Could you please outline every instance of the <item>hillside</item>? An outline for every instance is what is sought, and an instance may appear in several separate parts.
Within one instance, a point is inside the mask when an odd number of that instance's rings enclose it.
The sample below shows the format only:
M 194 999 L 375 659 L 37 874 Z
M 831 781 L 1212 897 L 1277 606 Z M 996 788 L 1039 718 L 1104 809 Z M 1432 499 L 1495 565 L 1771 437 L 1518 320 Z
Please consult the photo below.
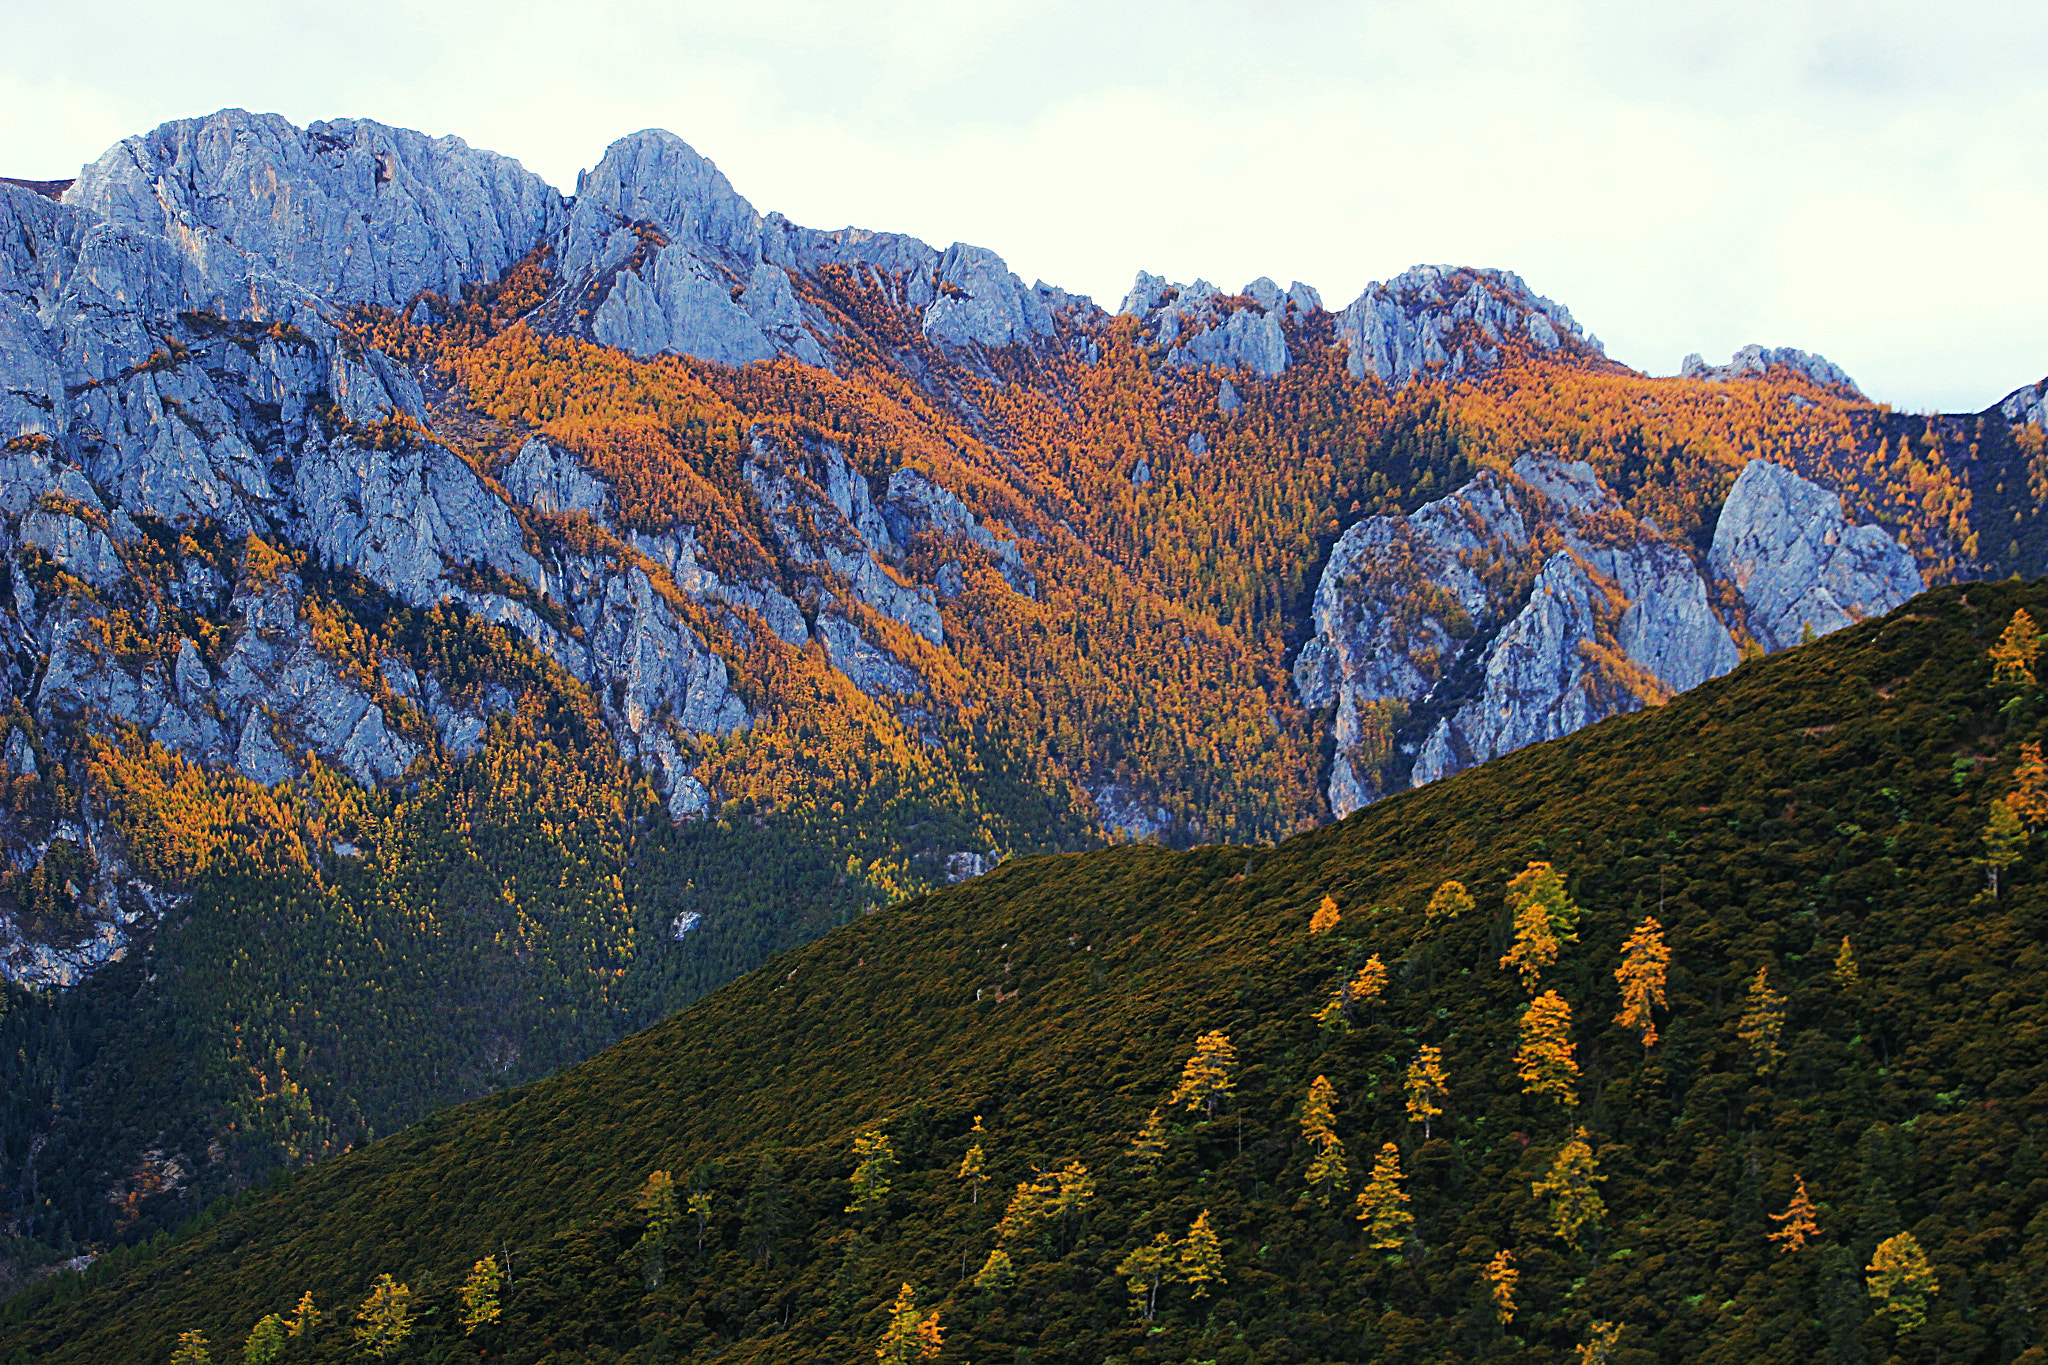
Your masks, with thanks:
M 2038 686 L 1994 686 L 1988 654 L 2018 607 L 2048 617 L 2048 583 L 1942 587 L 1887 617 L 1743 666 L 1678 698 L 1518 752 L 1269 848 L 1126 848 L 1031 860 L 858 919 L 553 1079 L 486 1098 L 334 1160 L 8 1306 L 0 1357 L 41 1362 L 167 1360 L 178 1332 L 203 1331 L 222 1360 L 265 1313 L 289 1314 L 305 1291 L 330 1315 L 353 1308 L 386 1272 L 411 1286 L 419 1326 L 393 1358 L 585 1361 L 858 1359 L 874 1347 L 900 1284 L 939 1315 L 944 1361 L 1564 1360 L 1604 1322 L 1623 1328 L 1613 1360 L 2040 1360 L 2031 1306 L 2045 1288 L 2042 1029 L 2048 919 L 2035 852 L 2022 849 L 1989 894 L 1982 832 L 2048 717 Z M 1511 1056 L 1531 988 L 1497 964 L 1514 940 L 1503 893 L 1532 860 L 1553 863 L 1584 916 L 1539 985 L 1570 1002 L 1575 1104 L 1524 1093 Z M 1199 1301 L 1185 1279 L 1162 1287 L 1155 1322 L 1137 1321 L 1117 1267 L 1160 1232 L 1181 1240 L 1204 1209 L 1221 1244 L 1221 1277 Z M 1093 1196 L 1006 1241 L 1014 1284 L 974 1288 L 1013 1187 L 1079 1160 Z M 1654 914 L 1673 956 L 1654 1046 L 1614 1023 L 1623 940 Z M 1939 1281 L 1916 1331 L 1873 1309 L 1864 1271 L 1879 1243 L 1908 1230 Z M 1605 1209 L 1568 1243 L 1531 1189 L 1583 1127 Z M 1351 1192 L 1323 1208 L 1308 1187 L 1303 1103 L 1318 1075 L 1331 1081 Z M 695 1219 L 677 1219 L 656 1276 L 633 1195 L 656 1169 L 712 1199 L 699 1251 Z M 1163 1107 L 1198 1037 L 1213 1029 L 1235 1044 L 1234 1090 L 1214 1112 Z M 1391 1142 L 1414 1223 L 1371 1249 L 1349 1209 Z M 462 1339 L 456 1288 L 487 1253 L 513 1265 L 500 1321 Z M 1449 1084 L 1428 1138 L 1403 1112 L 1404 1074 L 1422 1046 L 1438 1047 Z M 886 1133 L 898 1162 L 887 1196 L 852 1214 L 856 1136 Z M 1339 1032 L 1316 1022 L 1334 989 L 1376 956 L 1390 974 Z M 1819 1227 L 1799 1251 L 1769 1242 L 1802 1180 Z M 1504 1249 L 1520 1275 L 1505 1328 L 1476 1276 Z M 1781 998 L 1782 1032 L 1746 1024 L 1758 972 Z M 295 1359 L 355 1359 L 338 1316 Z M 1473 908 L 1431 920 L 1424 907 L 1451 877 L 1469 887 Z M 1130 1151 L 1155 1107 L 1169 1118 L 1156 1167 Z M 989 1178 L 976 1200 L 956 1171 L 978 1141 Z M 1334 930 L 1309 932 L 1324 895 L 1343 911 Z

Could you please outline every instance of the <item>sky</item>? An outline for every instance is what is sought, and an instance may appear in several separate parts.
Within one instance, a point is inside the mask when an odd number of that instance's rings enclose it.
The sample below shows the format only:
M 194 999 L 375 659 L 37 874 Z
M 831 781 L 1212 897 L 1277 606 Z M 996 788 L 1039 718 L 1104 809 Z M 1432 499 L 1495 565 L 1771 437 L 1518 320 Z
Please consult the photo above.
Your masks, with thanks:
M 1015 271 L 1117 305 L 1138 270 L 1235 288 L 1260 275 L 1315 285 L 1332 309 L 1418 261 L 1503 267 L 1569 307 L 1615 358 L 1652 374 L 1672 374 L 1689 351 L 1719 362 L 1748 341 L 1818 351 L 1847 369 L 1873 398 L 1907 409 L 1976 410 L 2048 372 L 2048 275 L 2037 247 L 2048 219 L 2048 34 L 2036 3 L 1546 0 L 981 3 L 489 3 L 99 0 L 86 23 L 71 4 L 0 0 L 0 50 L 35 56 L 0 67 L 0 176 L 66 178 L 122 137 L 229 105 L 281 113 L 298 123 L 351 115 L 448 135 L 513 156 L 566 192 L 614 138 L 647 126 L 669 128 L 715 161 L 754 206 L 816 227 L 862 226 L 993 247 Z

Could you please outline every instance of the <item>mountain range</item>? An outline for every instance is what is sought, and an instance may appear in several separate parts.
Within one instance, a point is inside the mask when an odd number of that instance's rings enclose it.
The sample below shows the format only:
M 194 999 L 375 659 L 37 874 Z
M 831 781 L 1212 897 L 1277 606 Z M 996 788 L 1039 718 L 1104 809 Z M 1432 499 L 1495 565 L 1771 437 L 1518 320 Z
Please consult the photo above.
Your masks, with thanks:
M 311 125 L 230 110 L 121 141 L 72 181 L 0 184 L 0 625 L 9 695 L 0 814 L 0 970 L 7 976 L 0 1190 L 14 1271 L 141 1241 L 219 1197 L 369 1142 L 444 1106 L 547 1077 L 820 933 L 1008 861 L 1120 842 L 1267 844 L 1608 717 L 1654 707 L 1764 655 L 1887 613 L 1929 587 L 2048 570 L 2043 381 L 1965 415 L 1893 413 L 1820 356 L 1759 346 L 1658 379 L 1613 361 L 1568 312 L 1504 270 L 1418 265 L 1330 312 L 1311 286 L 1177 284 L 1142 272 L 1117 310 L 1014 276 L 989 249 L 763 217 L 682 140 L 655 130 L 621 139 L 566 197 L 503 156 L 359 119 Z

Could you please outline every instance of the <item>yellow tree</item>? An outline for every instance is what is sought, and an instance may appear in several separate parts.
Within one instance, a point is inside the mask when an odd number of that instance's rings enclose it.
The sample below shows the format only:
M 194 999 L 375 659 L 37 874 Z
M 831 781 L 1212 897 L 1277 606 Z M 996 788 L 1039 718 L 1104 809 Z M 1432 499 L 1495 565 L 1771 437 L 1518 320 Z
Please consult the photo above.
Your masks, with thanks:
M 1325 894 L 1316 910 L 1312 914 L 1309 930 L 1311 936 L 1324 934 L 1336 929 L 1342 917 L 1337 903 L 1331 895 Z
M 462 1308 L 460 1319 L 465 1335 L 471 1335 L 478 1329 L 496 1322 L 502 1314 L 498 1295 L 503 1283 L 503 1275 L 495 1257 L 488 1256 L 475 1263 L 460 1289 Z
M 176 1347 L 170 1359 L 170 1365 L 211 1365 L 210 1346 L 204 1335 L 197 1331 L 187 1331 L 179 1335 Z
M 931 1359 L 940 1353 L 942 1342 L 938 1310 L 922 1315 L 918 1308 L 915 1290 L 907 1283 L 903 1283 L 890 1310 L 890 1316 L 877 1349 L 879 1365 L 907 1365 L 914 1360 Z
M 1526 900 L 1515 913 L 1515 941 L 1509 952 L 1500 959 L 1499 967 L 1519 973 L 1525 990 L 1533 990 L 1540 982 L 1542 973 L 1556 963 L 1560 944 L 1549 915 L 1540 903 Z
M 1235 1086 L 1231 1075 L 1235 1062 L 1235 1051 L 1226 1032 L 1213 1030 L 1198 1037 L 1195 1052 L 1184 1065 L 1183 1073 L 1169 1100 L 1169 1104 L 1184 1104 L 1189 1111 L 1205 1108 L 1212 1119 L 1218 1102 L 1229 1095 Z
M 1441 1115 L 1448 1095 L 1447 1078 L 1441 1064 L 1441 1049 L 1425 1045 L 1420 1048 L 1417 1058 L 1407 1070 L 1405 1087 L 1406 1107 L 1409 1121 L 1423 1123 L 1426 1142 L 1430 1136 L 1432 1118 Z
M 1767 1240 L 1780 1243 L 1780 1251 L 1787 1253 L 1802 1250 L 1806 1243 L 1820 1231 L 1816 1215 L 1816 1209 L 1809 1196 L 1802 1177 L 1795 1173 L 1795 1193 L 1785 1213 L 1769 1215 L 1771 1219 L 1785 1225 L 1777 1231 L 1767 1234 Z
M 1071 1225 L 1092 1199 L 1095 1192 L 1095 1183 L 1086 1166 L 1076 1160 L 1065 1165 L 1056 1175 L 1057 1191 L 1047 1203 L 1047 1214 L 1060 1220 L 1063 1226 Z
M 1129 1153 L 1135 1159 L 1149 1166 L 1154 1166 L 1163 1159 L 1166 1151 L 1166 1129 L 1164 1117 L 1155 1108 L 1138 1132 Z
M 1589 1340 L 1576 1348 L 1574 1365 L 1608 1365 L 1617 1349 L 1624 1329 L 1623 1325 L 1598 1319 L 1590 1326 Z
M 975 1141 L 967 1151 L 958 1170 L 958 1179 L 968 1182 L 970 1190 L 970 1204 L 978 1204 L 978 1186 L 986 1180 L 984 1171 L 985 1155 L 981 1142 Z M 972 1131 L 973 1136 L 984 1134 L 982 1116 L 976 1115 Z
M 851 1178 L 852 1202 L 845 1208 L 847 1213 L 864 1213 L 885 1207 L 890 1190 L 889 1174 L 895 1163 L 893 1150 L 885 1134 L 879 1129 L 857 1134 L 854 1145 L 855 1168 Z
M 1481 1272 L 1481 1278 L 1486 1287 L 1498 1323 L 1504 1328 L 1512 1319 L 1515 1312 L 1514 1297 L 1519 1277 L 1511 1250 L 1499 1250 Z
M 369 1296 L 356 1312 L 355 1340 L 364 1352 L 379 1359 L 387 1358 L 399 1349 L 412 1331 L 409 1286 L 398 1282 L 388 1273 L 378 1277 Z
M 296 1305 L 293 1318 L 288 1328 L 288 1334 L 291 1338 L 310 1342 L 316 1333 L 323 1316 L 316 1306 L 314 1298 L 310 1291 L 305 1291 Z
M 2014 614 L 1997 644 L 1990 649 L 1989 658 L 1993 666 L 1993 686 L 2031 686 L 2035 684 L 2033 663 L 2041 648 L 2041 636 L 2030 614 L 2020 608 Z
M 657 1170 L 652 1172 L 637 1197 L 636 1204 L 647 1216 L 646 1228 L 634 1249 L 641 1258 L 644 1276 L 649 1289 L 658 1287 L 665 1276 L 668 1236 L 680 1214 L 674 1181 L 667 1171 Z
M 1155 1313 L 1158 1287 L 1172 1274 L 1172 1243 L 1167 1233 L 1159 1232 L 1150 1243 L 1133 1249 L 1118 1266 L 1116 1273 L 1125 1278 L 1137 1312 L 1144 1321 L 1151 1321 Z
M 709 1190 L 690 1193 L 685 1202 L 686 1211 L 696 1219 L 696 1251 L 701 1255 L 709 1220 L 714 1210 L 714 1196 Z
M 1014 1267 L 1010 1256 L 999 1246 L 990 1252 L 981 1269 L 977 1272 L 973 1282 L 977 1289 L 988 1290 L 1005 1287 L 1014 1279 Z
M 2029 838 L 2028 831 L 2008 800 L 1999 798 L 1991 803 L 1989 817 L 1982 837 L 1986 850 L 1983 862 L 1989 874 L 1989 888 L 1993 897 L 1997 897 L 2001 872 L 2019 862 Z
M 1773 1071 L 1783 1055 L 1780 1045 L 1784 1027 L 1786 997 L 1772 989 L 1769 983 L 1767 965 L 1760 965 L 1751 983 L 1737 1030 L 1738 1037 L 1748 1046 L 1757 1075 L 1765 1075 Z
M 1844 936 L 1834 961 L 1833 974 L 1837 985 L 1844 989 L 1853 989 L 1859 982 L 1860 970 L 1854 954 L 1850 937 Z
M 1586 1129 L 1581 1126 L 1563 1146 L 1549 1171 L 1540 1179 L 1532 1183 L 1532 1193 L 1537 1199 L 1550 1199 L 1550 1221 L 1554 1234 L 1576 1250 L 1583 1228 L 1597 1222 L 1606 1209 L 1594 1186 L 1606 1178 L 1597 1173 L 1597 1161 L 1591 1148 Z
M 1335 1088 L 1324 1076 L 1318 1076 L 1312 1084 L 1303 1111 L 1301 1122 L 1305 1139 L 1316 1146 L 1317 1154 L 1305 1173 L 1305 1179 L 1311 1188 L 1319 1190 L 1321 1201 L 1326 1207 L 1335 1190 L 1349 1189 L 1348 1162 L 1344 1147 L 1336 1132 L 1334 1110 L 1337 1102 Z
M 1870 1297 L 1878 1301 L 1878 1311 L 1892 1318 L 1897 1331 L 1904 1334 L 1925 1324 L 1926 1298 L 1940 1290 L 1937 1277 L 1924 1251 L 1910 1232 L 1902 1232 L 1880 1243 L 1867 1270 L 1866 1288 Z
M 2041 744 L 2035 741 L 2026 741 L 2021 744 L 2021 755 L 2014 772 L 2015 787 L 2004 800 L 2024 825 L 2031 829 L 2048 820 L 2048 761 L 2044 761 Z
M 1211 1282 L 1219 1285 L 1227 1283 L 1221 1244 L 1210 1223 L 1210 1212 L 1205 1208 L 1193 1222 L 1186 1236 L 1179 1245 L 1176 1270 L 1178 1278 L 1189 1284 L 1192 1296 L 1198 1299 L 1209 1296 Z
M 1436 889 L 1426 907 L 1425 916 L 1426 924 L 1433 924 L 1439 921 L 1454 919 L 1474 908 L 1474 900 L 1463 884 L 1455 880 L 1447 880 Z
M 1571 1016 L 1569 1004 L 1553 989 L 1535 999 L 1521 1017 L 1519 1044 L 1514 1061 L 1526 1095 L 1550 1097 L 1567 1108 L 1577 1105 L 1576 1082 L 1579 1072 L 1570 1036 Z
M 1058 1189 L 1057 1176 L 1045 1175 L 1034 1181 L 1019 1182 L 1003 1218 L 996 1227 L 995 1234 L 999 1242 L 1021 1241 L 1030 1237 L 1050 1213 Z
M 285 1320 L 275 1313 L 265 1316 L 256 1323 L 246 1339 L 243 1354 L 243 1365 L 271 1365 L 284 1353 L 287 1343 Z
M 1662 925 L 1653 917 L 1647 917 L 1622 946 L 1623 959 L 1615 974 L 1622 996 L 1622 1009 L 1614 1021 L 1621 1026 L 1638 1032 L 1646 1053 L 1658 1038 L 1652 1009 L 1666 1005 L 1666 980 L 1671 954 L 1662 937 Z
M 1371 1179 L 1356 1201 L 1357 1217 L 1364 1224 L 1368 1246 L 1377 1249 L 1397 1249 L 1403 1244 L 1413 1223 L 1413 1216 L 1405 1207 L 1411 1197 L 1401 1188 L 1401 1171 L 1398 1148 L 1393 1142 L 1386 1142 L 1375 1159 Z

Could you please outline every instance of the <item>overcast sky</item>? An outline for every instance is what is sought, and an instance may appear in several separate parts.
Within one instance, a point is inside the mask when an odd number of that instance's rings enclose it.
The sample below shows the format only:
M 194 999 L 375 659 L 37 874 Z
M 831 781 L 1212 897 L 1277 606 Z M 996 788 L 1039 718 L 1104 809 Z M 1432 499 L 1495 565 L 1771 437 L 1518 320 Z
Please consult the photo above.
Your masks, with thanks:
M 101 0 L 84 19 L 72 4 L 0 2 L 0 175 L 64 178 L 122 136 L 228 105 L 280 112 L 297 122 L 354 115 L 461 137 L 516 157 L 566 192 L 613 138 L 648 125 L 670 128 L 717 162 L 754 205 L 821 228 L 854 224 L 994 247 L 1026 281 L 1041 277 L 1115 307 L 1137 269 L 1236 287 L 1261 274 L 1315 284 L 1331 307 L 1418 261 L 1507 267 L 1570 308 L 1623 362 L 1663 375 L 1694 349 L 1718 361 L 1749 340 L 1824 352 L 1878 398 L 1906 408 L 1976 409 L 2048 371 L 2048 272 L 2037 247 L 2048 224 L 2048 33 L 2036 4 L 1778 0 L 1652 5 L 1646 0 L 1381 0 L 1375 3 L 834 3 L 486 3 Z

